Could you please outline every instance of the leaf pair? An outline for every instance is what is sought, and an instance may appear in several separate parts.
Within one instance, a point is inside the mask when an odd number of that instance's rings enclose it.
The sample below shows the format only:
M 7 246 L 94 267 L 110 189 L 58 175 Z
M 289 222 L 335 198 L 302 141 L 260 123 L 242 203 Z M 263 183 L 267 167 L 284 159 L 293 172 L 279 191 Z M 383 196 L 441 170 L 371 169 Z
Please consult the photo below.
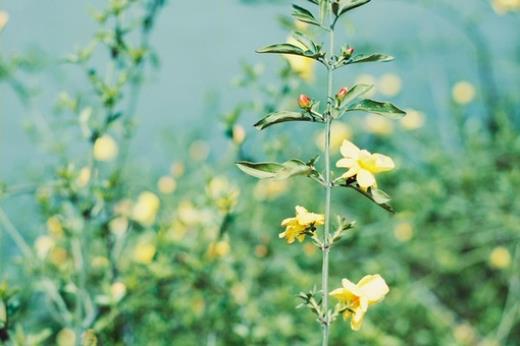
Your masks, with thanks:
M 261 163 L 255 163 L 243 161 L 240 161 L 236 163 L 239 169 L 245 173 L 254 177 L 261 179 L 271 178 L 276 179 L 286 179 L 295 176 L 309 176 L 317 173 L 313 165 L 314 160 L 307 164 L 299 160 L 293 159 L 280 164 L 280 163 L 269 162 Z

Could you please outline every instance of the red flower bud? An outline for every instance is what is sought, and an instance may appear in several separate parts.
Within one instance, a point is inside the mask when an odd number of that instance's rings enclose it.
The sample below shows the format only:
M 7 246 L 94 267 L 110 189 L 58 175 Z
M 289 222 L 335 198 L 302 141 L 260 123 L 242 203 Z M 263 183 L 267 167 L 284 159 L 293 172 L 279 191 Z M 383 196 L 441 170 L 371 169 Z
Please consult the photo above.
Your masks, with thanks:
M 343 51 L 343 55 L 347 58 L 349 58 L 353 55 L 354 51 L 354 48 L 350 47 L 348 48 Z
M 341 87 L 336 95 L 336 98 L 339 103 L 341 103 L 345 98 L 348 93 L 348 88 L 344 87 Z
M 299 107 L 306 110 L 310 109 L 312 105 L 312 101 L 307 95 L 301 94 L 298 99 L 298 103 Z

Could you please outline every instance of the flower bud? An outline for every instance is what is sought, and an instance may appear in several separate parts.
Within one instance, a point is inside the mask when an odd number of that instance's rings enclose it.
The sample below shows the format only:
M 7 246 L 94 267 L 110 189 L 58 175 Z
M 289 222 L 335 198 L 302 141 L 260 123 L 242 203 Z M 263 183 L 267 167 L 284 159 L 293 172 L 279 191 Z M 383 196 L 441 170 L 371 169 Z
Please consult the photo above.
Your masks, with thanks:
M 343 56 L 348 59 L 349 58 L 353 55 L 354 51 L 354 48 L 350 47 L 343 50 Z
M 345 87 L 341 87 L 343 88 L 340 88 L 336 95 L 336 99 L 338 102 L 339 103 L 343 102 L 343 101 L 348 93 L 349 89 Z
M 312 105 L 312 101 L 307 95 L 301 94 L 298 99 L 298 103 L 299 107 L 306 110 L 310 109 Z

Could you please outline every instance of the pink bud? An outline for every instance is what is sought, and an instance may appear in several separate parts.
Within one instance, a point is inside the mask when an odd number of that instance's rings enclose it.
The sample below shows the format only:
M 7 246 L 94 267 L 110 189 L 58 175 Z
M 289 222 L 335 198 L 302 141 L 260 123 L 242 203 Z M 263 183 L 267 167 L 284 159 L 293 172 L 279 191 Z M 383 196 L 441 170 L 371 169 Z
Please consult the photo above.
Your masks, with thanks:
M 348 88 L 344 87 L 341 87 L 336 95 L 336 99 L 341 103 L 345 98 L 349 91 Z
M 350 58 L 353 54 L 355 50 L 353 49 L 355 48 L 350 47 L 346 49 L 345 49 L 343 53 L 343 54 L 346 58 Z
M 312 101 L 307 95 L 301 94 L 298 99 L 298 104 L 300 108 L 305 109 L 307 110 L 311 108 L 312 104 Z

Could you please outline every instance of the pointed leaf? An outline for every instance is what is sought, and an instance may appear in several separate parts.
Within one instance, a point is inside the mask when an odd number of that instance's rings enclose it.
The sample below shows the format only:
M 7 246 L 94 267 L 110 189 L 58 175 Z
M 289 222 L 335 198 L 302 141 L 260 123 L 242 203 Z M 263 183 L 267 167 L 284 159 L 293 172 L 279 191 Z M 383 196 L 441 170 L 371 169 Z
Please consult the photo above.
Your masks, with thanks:
M 373 85 L 363 84 L 359 84 L 354 86 L 349 90 L 342 103 L 343 104 L 347 105 L 351 103 L 361 96 L 373 89 Z
M 265 163 L 256 163 L 241 161 L 236 163 L 239 169 L 248 174 L 257 178 L 264 179 L 268 178 L 281 179 L 286 179 L 295 176 L 302 175 L 307 176 L 316 172 L 314 168 L 299 160 L 290 160 L 281 164 L 269 162 Z
M 340 7 L 338 15 L 338 17 L 349 11 L 361 6 L 371 1 L 372 0 L 344 0 L 340 2 Z
M 371 62 L 386 62 L 391 61 L 395 58 L 393 57 L 388 55 L 380 54 L 372 54 L 368 55 L 359 55 L 355 56 L 345 63 L 348 64 L 360 63 Z
M 380 102 L 368 99 L 365 99 L 350 105 L 347 107 L 346 111 L 362 111 L 376 114 L 392 119 L 400 119 L 407 113 L 392 104 L 387 102 Z
M 368 191 L 365 191 L 358 186 L 355 182 L 354 184 L 345 185 L 345 186 L 353 189 L 359 193 L 366 197 L 379 206 L 389 212 L 394 213 L 395 211 L 392 206 L 388 203 L 390 200 L 389 196 L 384 192 L 382 190 L 370 188 Z
M 283 43 L 281 44 L 276 44 L 270 45 L 259 49 L 255 51 L 258 53 L 264 53 L 285 54 L 301 55 L 304 56 L 305 52 L 301 48 L 289 43 Z
M 316 20 L 312 13 L 308 10 L 300 6 L 293 4 L 294 11 L 292 14 L 295 18 L 303 22 L 315 25 L 320 26 L 320 22 Z
M 275 112 L 268 115 L 253 125 L 258 129 L 261 130 L 266 128 L 272 125 L 279 123 L 291 121 L 308 121 L 312 122 L 321 121 L 321 120 L 313 118 L 309 115 L 304 113 L 293 112 L 287 111 L 283 111 L 279 112 Z
M 370 191 L 371 196 L 374 201 L 378 204 L 385 204 L 391 201 L 391 199 L 389 195 L 387 194 L 382 190 L 375 188 L 371 188 Z

